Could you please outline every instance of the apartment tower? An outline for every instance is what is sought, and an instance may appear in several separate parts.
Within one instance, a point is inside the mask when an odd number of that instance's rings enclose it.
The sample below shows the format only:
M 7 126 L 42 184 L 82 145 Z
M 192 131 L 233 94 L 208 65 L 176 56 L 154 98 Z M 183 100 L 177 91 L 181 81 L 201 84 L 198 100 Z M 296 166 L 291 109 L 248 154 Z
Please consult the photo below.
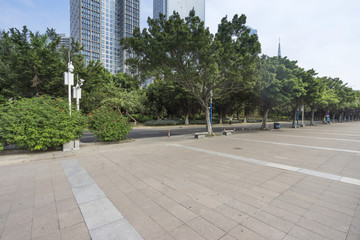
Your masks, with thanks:
M 100 60 L 105 68 L 109 70 L 113 74 L 121 72 L 130 73 L 124 61 L 131 56 L 131 53 L 123 50 L 120 44 L 121 38 L 132 36 L 133 30 L 139 26 L 140 3 L 139 0 L 70 0 L 70 24 L 71 36 L 82 45 L 84 46 L 82 53 L 85 58 L 85 62 Z
M 174 11 L 178 12 L 182 18 L 184 18 L 188 16 L 190 11 L 193 9 L 195 10 L 195 14 L 203 21 L 205 21 L 205 0 L 153 0 L 153 18 L 158 18 L 160 13 L 164 14 L 167 18 L 168 17 L 172 15 Z

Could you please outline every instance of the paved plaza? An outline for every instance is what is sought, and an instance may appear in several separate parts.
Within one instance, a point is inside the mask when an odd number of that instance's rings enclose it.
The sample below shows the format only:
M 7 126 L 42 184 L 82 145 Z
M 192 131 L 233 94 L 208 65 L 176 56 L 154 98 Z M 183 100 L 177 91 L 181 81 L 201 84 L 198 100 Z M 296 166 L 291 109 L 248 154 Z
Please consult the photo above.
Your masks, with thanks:
M 77 239 L 97 239 L 194 240 L 207 239 L 211 240 L 278 239 L 290 240 L 313 239 L 351 240 L 360 239 L 360 122 L 322 125 L 297 129 L 285 128 L 269 131 L 240 131 L 228 136 L 209 137 L 197 140 L 190 135 L 144 139 L 118 144 L 84 144 L 78 152 L 58 152 L 34 154 L 0 155 L 0 240 Z

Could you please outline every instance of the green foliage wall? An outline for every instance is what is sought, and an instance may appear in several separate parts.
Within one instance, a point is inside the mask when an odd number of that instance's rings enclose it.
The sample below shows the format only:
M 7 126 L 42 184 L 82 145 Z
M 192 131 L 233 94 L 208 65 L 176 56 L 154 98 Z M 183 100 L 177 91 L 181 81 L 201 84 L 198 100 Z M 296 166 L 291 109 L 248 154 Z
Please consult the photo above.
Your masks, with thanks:
M 60 98 L 56 99 L 46 96 L 27 98 L 17 100 L 12 103 L 8 103 L 0 108 L 0 130 L 1 142 L 3 145 L 10 144 L 14 144 L 21 147 L 25 147 L 31 151 L 38 150 L 45 150 L 49 148 L 59 148 L 63 144 L 68 142 L 71 140 L 79 139 L 82 135 L 86 125 L 86 120 L 81 114 L 73 109 L 71 117 L 69 115 L 68 101 Z

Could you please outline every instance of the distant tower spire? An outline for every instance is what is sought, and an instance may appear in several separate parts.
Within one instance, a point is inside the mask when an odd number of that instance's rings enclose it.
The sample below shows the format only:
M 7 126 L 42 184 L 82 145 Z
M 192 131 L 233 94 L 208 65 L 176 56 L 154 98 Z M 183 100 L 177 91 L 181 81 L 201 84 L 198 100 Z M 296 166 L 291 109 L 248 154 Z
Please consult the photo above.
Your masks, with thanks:
M 281 51 L 280 38 L 279 39 L 278 52 L 278 58 L 282 57 L 281 56 Z

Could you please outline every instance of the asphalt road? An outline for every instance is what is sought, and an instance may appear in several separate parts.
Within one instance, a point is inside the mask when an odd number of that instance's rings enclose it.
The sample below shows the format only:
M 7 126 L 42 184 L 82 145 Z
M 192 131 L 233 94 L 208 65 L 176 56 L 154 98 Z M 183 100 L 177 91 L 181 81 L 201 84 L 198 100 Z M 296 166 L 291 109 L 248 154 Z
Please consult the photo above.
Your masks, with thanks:
M 188 135 L 193 134 L 197 132 L 202 132 L 206 131 L 205 126 L 193 126 L 180 126 L 158 127 L 148 127 L 134 128 L 131 132 L 127 137 L 131 139 L 153 138 L 160 137 L 164 137 L 168 136 L 168 132 L 170 131 L 171 136 Z M 212 130 L 216 133 L 219 133 L 225 129 L 227 130 L 231 130 L 242 131 L 242 127 L 245 131 L 259 129 L 262 123 L 255 123 L 253 124 L 235 124 L 229 125 L 225 124 L 222 126 L 214 126 Z M 84 133 L 84 134 L 80 141 L 84 143 L 95 142 L 97 141 L 96 137 L 91 133 Z M 291 127 L 291 122 L 281 122 L 280 128 L 287 128 Z M 273 124 L 268 124 L 270 128 L 273 128 Z M 306 124 L 310 124 L 307 121 Z
M 126 137 L 132 139 L 140 139 L 149 138 L 164 137 L 168 136 L 168 132 L 170 131 L 171 136 L 192 135 L 197 132 L 206 132 L 206 126 L 190 125 L 186 126 L 182 125 L 182 126 L 155 127 L 145 127 L 133 128 L 131 133 Z M 225 129 L 227 130 L 231 130 L 242 131 L 243 128 L 244 131 L 255 130 L 259 129 L 262 123 L 251 123 L 249 124 L 234 124 L 230 125 L 226 124 L 218 126 L 218 124 L 213 127 L 214 134 L 219 133 Z M 80 140 L 82 143 L 86 143 L 97 142 L 98 140 L 92 133 L 86 132 Z M 292 123 L 290 122 L 280 122 L 280 128 L 287 128 L 291 127 Z M 20 148 L 14 145 L 4 146 L 4 150 L 18 149 Z M 273 129 L 273 124 L 269 122 L 268 126 Z M 304 124 L 309 125 L 308 121 Z M 322 122 L 317 122 L 318 125 Z

